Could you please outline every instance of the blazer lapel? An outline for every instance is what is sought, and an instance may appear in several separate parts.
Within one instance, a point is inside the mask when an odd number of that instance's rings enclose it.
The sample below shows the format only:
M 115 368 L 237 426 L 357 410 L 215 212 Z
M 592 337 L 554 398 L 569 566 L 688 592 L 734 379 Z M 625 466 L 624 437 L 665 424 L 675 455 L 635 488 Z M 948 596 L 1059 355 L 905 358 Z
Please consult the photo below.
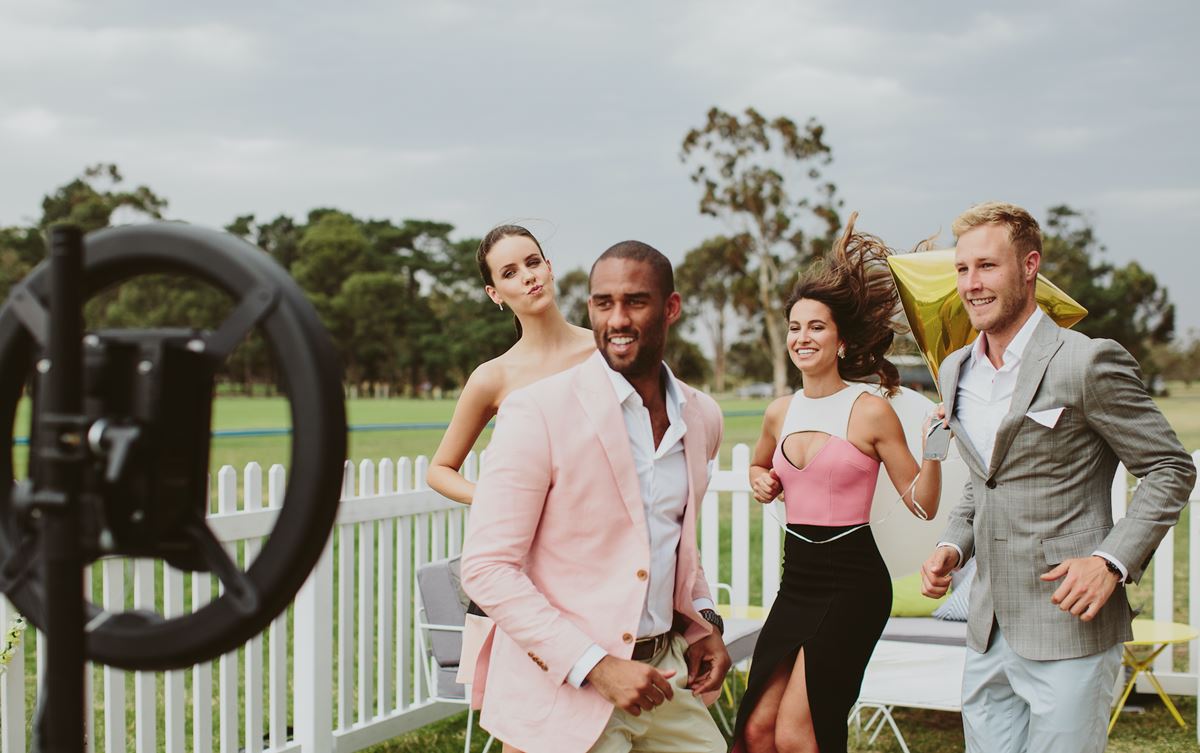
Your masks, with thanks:
M 695 399 L 690 399 L 684 404 L 683 418 L 686 429 L 683 439 L 689 486 L 688 493 L 688 508 L 691 509 L 698 502 L 696 490 L 706 488 L 708 459 L 706 450 L 705 429 L 702 416 Z
M 644 527 L 645 513 L 631 447 L 624 419 L 602 357 L 598 353 L 580 366 L 575 382 L 576 393 L 606 455 L 623 502 L 633 522 Z
M 985 472 L 982 459 L 966 434 L 954 411 L 957 394 L 957 385 L 961 375 L 961 370 L 970 357 L 971 346 L 967 345 L 949 356 L 943 363 L 940 372 L 945 375 L 945 383 L 942 396 L 951 429 L 955 437 L 962 456 L 973 465 L 980 476 Z
M 1010 405 L 1010 409 L 998 428 L 988 473 L 989 477 L 995 474 L 1009 449 L 1043 378 L 1051 358 L 1062 345 L 1058 326 L 1045 314 L 1037 327 L 1022 359 Z

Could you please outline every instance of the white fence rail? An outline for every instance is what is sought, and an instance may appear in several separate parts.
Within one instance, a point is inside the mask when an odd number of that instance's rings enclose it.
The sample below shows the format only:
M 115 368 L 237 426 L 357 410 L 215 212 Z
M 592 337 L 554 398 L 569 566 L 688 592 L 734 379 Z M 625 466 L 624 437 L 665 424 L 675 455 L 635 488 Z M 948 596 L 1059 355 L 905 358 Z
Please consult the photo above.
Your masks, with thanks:
M 413 610 L 416 567 L 461 551 L 466 509 L 443 498 L 425 485 L 426 458 L 346 463 L 341 505 L 331 542 L 291 608 L 240 650 L 187 669 L 161 673 L 129 673 L 106 667 L 88 671 L 88 752 L 301 753 L 351 753 L 460 711 L 463 707 L 430 702 L 423 683 Z M 729 468 L 716 469 L 702 511 L 699 536 L 702 562 L 709 579 L 730 583 L 732 603 L 770 605 L 778 588 L 781 534 L 773 522 L 764 525 L 760 505 L 752 505 L 747 479 L 749 447 L 736 445 Z M 88 569 L 93 600 L 110 609 L 155 608 L 168 617 L 196 609 L 214 597 L 218 586 L 210 575 L 182 573 L 147 560 L 106 559 Z M 243 566 L 254 559 L 284 497 L 285 469 L 272 466 L 264 489 L 261 466 L 253 462 L 243 470 L 240 495 L 237 472 L 227 465 L 217 475 L 211 527 Z M 1200 625 L 1200 516 L 1191 514 L 1186 532 L 1178 526 L 1164 541 L 1155 558 L 1152 616 L 1173 619 L 1175 581 L 1185 581 L 1190 624 Z M 44 671 L 44 641 L 40 634 L 15 655 L 0 682 L 0 753 L 26 751 L 33 711 L 27 700 Z M 1170 693 L 1197 694 L 1200 653 L 1190 646 L 1186 671 L 1175 671 L 1166 651 L 1154 669 Z M 1128 480 L 1122 468 L 1112 486 L 1114 515 L 1124 515 Z M 1190 549 L 1186 573 L 1174 567 L 1176 536 Z M 16 613 L 0 596 L 0 630 Z M 475 478 L 477 458 L 470 455 L 464 471 Z M 24 650 L 31 646 L 36 656 L 28 661 Z

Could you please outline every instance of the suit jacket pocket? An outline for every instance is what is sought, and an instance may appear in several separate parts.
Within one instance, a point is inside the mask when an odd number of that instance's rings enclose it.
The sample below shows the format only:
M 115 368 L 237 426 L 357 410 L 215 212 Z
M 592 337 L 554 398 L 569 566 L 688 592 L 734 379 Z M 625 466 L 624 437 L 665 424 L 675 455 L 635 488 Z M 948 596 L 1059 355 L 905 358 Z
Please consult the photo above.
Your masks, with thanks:
M 1054 566 L 1067 559 L 1088 556 L 1092 554 L 1100 543 L 1104 540 L 1111 528 L 1107 526 L 1100 526 L 1043 539 L 1042 545 L 1047 565 Z

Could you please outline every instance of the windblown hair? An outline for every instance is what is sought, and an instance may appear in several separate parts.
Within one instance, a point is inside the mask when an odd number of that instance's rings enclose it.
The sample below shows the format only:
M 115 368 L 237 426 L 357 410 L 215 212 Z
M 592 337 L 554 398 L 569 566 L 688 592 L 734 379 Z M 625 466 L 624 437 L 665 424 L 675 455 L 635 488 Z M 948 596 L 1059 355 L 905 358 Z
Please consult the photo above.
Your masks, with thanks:
M 885 259 L 894 252 L 875 236 L 855 231 L 856 212 L 851 214 L 847 226 L 827 257 L 810 266 L 794 287 L 784 308 L 784 317 L 789 318 L 794 304 L 803 299 L 819 301 L 829 307 L 840 337 L 845 347 L 845 357 L 838 360 L 839 375 L 845 380 L 870 381 L 869 377 L 875 376 L 890 397 L 897 392 L 901 380 L 897 367 L 885 358 L 896 333 L 905 331 L 899 294 Z
M 1042 235 L 1039 225 L 1027 210 L 1010 203 L 992 201 L 974 205 L 957 217 L 952 224 L 952 231 L 956 237 L 960 237 L 966 232 L 981 225 L 996 224 L 1008 228 L 1010 241 L 1021 259 L 1033 251 L 1042 252 Z
M 486 285 L 495 287 L 494 277 L 487 260 L 487 256 L 495 245 L 504 238 L 513 237 L 524 237 L 529 239 L 537 248 L 543 259 L 547 258 L 544 251 L 534 235 L 527 229 L 521 226 L 513 224 L 502 224 L 491 229 L 481 241 L 476 254 L 476 259 L 482 278 Z M 519 319 L 514 314 L 513 321 L 518 337 L 524 333 Z
M 670 296 L 675 290 L 673 268 L 668 258 L 655 248 L 643 242 L 634 240 L 629 240 L 617 243 L 610 247 L 601 254 L 594 263 L 589 274 L 589 283 L 596 267 L 600 262 L 609 259 L 626 259 L 648 264 L 653 270 L 658 287 L 664 299 Z

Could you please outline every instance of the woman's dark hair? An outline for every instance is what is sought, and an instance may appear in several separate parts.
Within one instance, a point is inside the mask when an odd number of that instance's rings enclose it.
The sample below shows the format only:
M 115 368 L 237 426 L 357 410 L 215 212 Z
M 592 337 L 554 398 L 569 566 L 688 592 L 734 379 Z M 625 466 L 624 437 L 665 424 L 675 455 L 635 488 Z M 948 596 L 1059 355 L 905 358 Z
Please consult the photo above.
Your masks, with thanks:
M 507 237 L 525 237 L 534 243 L 542 257 L 545 258 L 545 253 L 534 235 L 527 229 L 521 226 L 512 224 L 504 224 L 492 228 L 482 239 L 476 253 L 476 259 L 482 278 L 486 285 L 494 286 L 494 278 L 487 260 L 488 255 L 495 244 Z
M 874 375 L 890 397 L 897 392 L 900 382 L 898 368 L 885 358 L 896 332 L 906 330 L 898 319 L 901 307 L 898 293 L 885 259 L 893 252 L 878 237 L 854 231 L 856 212 L 851 214 L 845 230 L 833 247 L 829 256 L 810 266 L 794 287 L 784 307 L 784 317 L 788 318 L 794 305 L 802 299 L 818 301 L 830 308 L 840 338 L 845 346 L 845 357 L 838 359 L 838 372 L 843 379 L 860 381 Z
M 493 228 L 483 237 L 477 250 L 476 259 L 482 278 L 486 285 L 495 287 L 494 278 L 486 258 L 496 243 L 507 237 L 522 237 L 527 238 L 534 243 L 543 259 L 545 259 L 545 253 L 534 235 L 527 229 L 521 226 L 513 224 L 503 224 Z M 522 333 L 522 329 L 519 319 L 514 315 L 513 320 L 519 338 Z

